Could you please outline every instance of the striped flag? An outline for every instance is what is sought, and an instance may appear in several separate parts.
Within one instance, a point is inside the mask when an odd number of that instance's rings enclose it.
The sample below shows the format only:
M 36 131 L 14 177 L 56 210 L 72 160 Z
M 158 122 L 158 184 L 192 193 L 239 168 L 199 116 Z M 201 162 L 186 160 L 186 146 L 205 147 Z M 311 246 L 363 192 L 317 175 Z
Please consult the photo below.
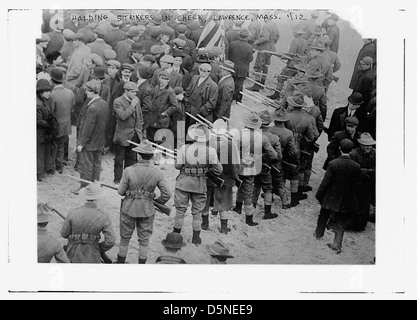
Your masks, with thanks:
M 222 19 L 220 22 L 214 20 L 214 12 L 210 11 L 209 15 L 208 15 L 202 32 L 199 39 L 198 43 L 197 48 L 202 48 L 211 49 L 214 47 L 219 47 L 224 48 L 224 39 L 225 35 L 224 22 Z

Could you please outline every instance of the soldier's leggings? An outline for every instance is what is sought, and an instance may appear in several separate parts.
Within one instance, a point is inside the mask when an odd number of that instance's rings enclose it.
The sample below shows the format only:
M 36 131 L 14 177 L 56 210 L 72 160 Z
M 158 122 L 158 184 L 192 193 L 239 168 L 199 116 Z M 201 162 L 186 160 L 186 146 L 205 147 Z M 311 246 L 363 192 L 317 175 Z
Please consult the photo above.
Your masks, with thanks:
M 253 209 L 252 201 L 254 186 L 254 182 L 255 176 L 239 176 L 242 181 L 242 185 L 241 186 L 238 190 L 236 197 L 236 202 L 242 202 L 244 203 L 245 213 L 248 217 L 249 216 L 253 215 Z
M 273 193 L 279 196 L 282 202 L 282 205 L 289 205 L 290 201 L 288 195 L 287 197 L 287 192 L 285 186 L 285 179 L 283 169 L 281 169 L 280 173 L 276 172 L 277 171 L 272 171 L 272 177 Z
M 254 190 L 252 199 L 252 203 L 257 204 L 258 200 L 261 190 L 265 193 L 264 196 L 264 205 L 271 205 L 272 203 L 272 181 L 271 172 L 264 174 L 260 174 L 255 177 L 254 186 Z
M 184 222 L 186 212 L 191 200 L 191 213 L 193 217 L 192 228 L 193 226 L 193 231 L 201 231 L 202 217 L 202 213 L 204 209 L 206 203 L 207 195 L 205 194 L 192 193 L 183 191 L 176 189 L 175 191 L 174 204 L 176 208 L 176 213 L 174 225 L 174 228 L 178 229 L 182 229 Z

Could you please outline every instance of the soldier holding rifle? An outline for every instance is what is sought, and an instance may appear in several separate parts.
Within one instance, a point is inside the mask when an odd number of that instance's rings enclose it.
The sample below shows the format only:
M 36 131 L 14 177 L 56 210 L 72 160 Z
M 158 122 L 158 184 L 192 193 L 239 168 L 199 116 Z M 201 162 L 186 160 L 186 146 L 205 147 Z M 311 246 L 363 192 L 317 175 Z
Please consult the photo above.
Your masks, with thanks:
M 140 158 L 137 164 L 129 167 L 124 170 L 120 184 L 118 188 L 118 192 L 121 196 L 125 196 L 121 203 L 120 234 L 121 237 L 118 256 L 117 263 L 124 264 L 127 256 L 129 243 L 136 227 L 138 235 L 139 247 L 139 264 L 145 264 L 147 259 L 149 240 L 153 232 L 153 227 L 155 215 L 155 209 L 153 201 L 164 205 L 171 197 L 171 193 L 169 189 L 168 184 L 163 175 L 159 170 L 150 166 L 150 161 L 154 155 L 153 147 L 144 140 L 132 151 L 138 152 Z M 155 196 L 154 192 L 157 187 L 160 191 L 160 197 L 154 200 Z

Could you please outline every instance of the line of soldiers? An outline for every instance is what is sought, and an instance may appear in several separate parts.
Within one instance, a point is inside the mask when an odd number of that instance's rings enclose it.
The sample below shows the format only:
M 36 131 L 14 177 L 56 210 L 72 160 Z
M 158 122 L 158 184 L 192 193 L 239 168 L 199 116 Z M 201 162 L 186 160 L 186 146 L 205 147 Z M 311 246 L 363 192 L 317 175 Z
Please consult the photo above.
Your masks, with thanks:
M 242 77 L 247 75 L 252 52 L 247 30 L 239 30 L 239 39 L 230 43 L 231 50 L 238 41 L 248 52 L 231 61 L 219 62 L 221 51 L 213 50 L 197 58 L 190 71 L 178 82 L 180 73 L 174 67 L 185 67 L 187 61 L 192 61 L 194 55 L 184 57 L 184 41 L 173 41 L 167 54 L 155 45 L 133 41 L 129 53 L 134 63 L 123 63 L 105 55 L 93 54 L 89 53 L 84 42 L 85 35 L 80 32 L 70 35 L 77 47 L 69 59 L 68 69 L 57 67 L 60 59 L 55 58 L 49 66 L 43 65 L 43 71 L 49 68 L 52 85 L 45 79 L 39 79 L 37 90 L 41 100 L 38 107 L 38 127 L 58 141 L 60 155 L 64 153 L 65 143 L 70 132 L 62 135 L 52 134 L 52 127 L 48 121 L 51 113 L 56 116 L 58 132 L 62 123 L 68 124 L 68 112 L 76 103 L 75 93 L 80 101 L 77 116 L 77 143 L 78 169 L 84 181 L 100 181 L 101 158 L 104 146 L 110 147 L 109 138 L 113 143 L 115 156 L 114 182 L 119 194 L 125 197 L 121 206 L 120 244 L 117 262 L 125 263 L 129 242 L 136 227 L 139 240 L 139 263 L 146 263 L 149 239 L 152 234 L 155 211 L 153 200 L 164 205 L 172 196 L 161 172 L 149 165 L 154 153 L 152 142 L 163 143 L 171 131 L 177 139 L 181 134 L 175 130 L 178 122 L 185 121 L 183 136 L 192 140 L 182 146 L 175 141 L 170 147 L 179 147 L 174 167 L 180 172 L 176 182 L 174 202 L 176 209 L 174 233 L 181 234 L 187 209 L 190 203 L 193 217 L 193 231 L 192 244 L 201 245 L 201 230 L 209 230 L 209 206 L 220 215 L 221 233 L 228 234 L 228 215 L 232 210 L 240 214 L 244 208 L 247 225 L 253 227 L 259 224 L 252 219 L 261 189 L 264 193 L 264 219 L 273 219 L 279 215 L 271 211 L 274 193 L 280 197 L 283 209 L 297 206 L 312 189 L 309 185 L 314 154 L 317 150 L 316 142 L 324 128 L 323 123 L 327 113 L 326 93 L 331 81 L 331 72 L 321 41 L 315 41 L 310 46 L 311 61 L 303 67 L 299 58 L 288 59 L 286 80 L 275 112 L 248 112 L 242 117 L 245 128 L 231 137 L 223 118 L 230 115 L 231 100 L 239 100 L 243 81 L 236 87 L 231 75 Z M 76 244 L 97 243 L 97 235 L 72 230 L 64 233 L 67 237 L 82 235 L 74 240 Z M 50 93 L 58 88 L 69 95 L 57 95 L 65 102 L 55 101 L 56 109 L 64 110 L 62 118 L 48 107 Z M 150 37 L 162 42 L 161 47 L 169 42 L 171 31 L 158 32 L 150 26 Z M 93 29 L 98 42 L 106 44 L 104 31 Z M 120 34 L 121 24 L 111 20 L 112 34 Z M 127 32 L 132 39 L 140 35 L 134 25 Z M 291 202 L 286 193 L 285 180 L 290 180 Z M 91 187 L 82 181 L 77 193 Z M 161 196 L 155 200 L 155 187 L 160 188 Z M 233 201 L 233 189 L 238 186 L 235 205 Z M 38 39 L 39 43 L 50 42 L 46 36 Z M 49 114 L 39 112 L 41 103 L 44 109 L 49 109 Z M 47 148 L 39 148 L 42 155 L 48 154 Z M 191 76 L 184 92 L 184 79 Z M 106 251 L 111 245 L 105 246 L 98 251 Z M 206 121 L 195 121 L 197 115 Z M 108 69 L 99 66 L 104 64 L 103 57 Z M 217 178 L 225 182 L 219 186 Z M 224 150 L 228 151 L 224 161 Z M 112 46 L 121 44 L 122 39 Z M 369 59 L 362 59 L 366 65 Z M 275 32 L 275 40 L 280 34 Z M 138 145 L 135 149 L 131 142 Z M 172 53 L 182 51 L 180 55 Z M 350 135 L 353 141 L 356 135 Z M 38 138 L 38 147 L 42 142 Z M 214 175 L 214 182 L 209 177 Z

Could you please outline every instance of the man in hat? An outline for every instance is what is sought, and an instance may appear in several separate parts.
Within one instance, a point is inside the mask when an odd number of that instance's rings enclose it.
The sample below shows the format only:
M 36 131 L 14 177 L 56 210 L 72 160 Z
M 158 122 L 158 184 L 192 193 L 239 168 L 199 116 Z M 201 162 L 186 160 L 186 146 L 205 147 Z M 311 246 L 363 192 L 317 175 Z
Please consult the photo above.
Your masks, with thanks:
M 47 55 L 55 51 L 60 51 L 64 43 L 64 37 L 62 33 L 64 23 L 62 18 L 57 18 L 57 23 L 55 27 L 48 35 L 50 37 L 50 41 L 48 42 L 48 46 L 46 47 L 44 52 L 46 56 Z
M 354 144 L 354 148 L 359 147 L 358 139 L 360 138 L 360 134 L 357 129 L 359 122 L 358 118 L 354 117 L 345 117 L 345 130 L 335 132 L 328 146 L 327 145 L 327 150 L 328 156 L 324 164 L 323 169 L 326 170 L 329 163 L 331 161 L 338 158 L 340 155 L 340 144 L 342 140 L 346 139 L 351 140 Z
M 203 230 L 209 230 L 209 211 L 211 203 L 213 204 L 213 212 L 218 212 L 221 224 L 220 233 L 226 234 L 232 230 L 228 226 L 229 212 L 233 207 L 233 188 L 239 180 L 240 158 L 238 147 L 233 140 L 227 138 L 227 125 L 224 120 L 218 119 L 213 123 L 212 135 L 209 141 L 209 145 L 216 150 L 218 158 L 222 163 L 223 171 L 219 178 L 224 180 L 223 186 L 218 186 L 217 182 L 212 179 L 207 179 L 207 199 L 202 214 L 203 222 L 201 226 Z
M 110 89 L 108 85 L 104 82 L 106 80 L 106 76 L 107 68 L 101 67 L 95 67 L 91 75 L 91 79 L 99 82 L 101 86 L 100 92 L 99 94 L 102 99 L 107 102 L 109 99 L 110 93 Z
M 333 250 L 336 254 L 340 254 L 341 250 L 344 232 L 351 223 L 354 218 L 354 214 L 358 209 L 357 186 L 359 182 L 361 171 L 360 166 L 349 157 L 349 154 L 352 150 L 354 146 L 353 142 L 347 139 L 343 139 L 340 144 L 340 152 L 341 156 L 329 163 L 329 166 L 316 194 L 316 198 L 321 205 L 321 209 L 316 228 L 315 236 L 318 240 L 323 237 L 326 225 L 331 215 L 334 215 L 336 227 L 334 240 L 333 244 L 328 244 L 328 247 Z
M 48 234 L 47 226 L 51 219 L 51 211 L 46 205 L 42 203 L 38 203 L 37 208 L 38 234 L 38 263 L 50 263 L 54 257 L 57 263 L 70 263 L 68 257 L 59 241 L 52 236 Z
M 345 119 L 348 117 L 355 117 L 359 120 L 358 126 L 360 126 L 364 116 L 359 110 L 359 108 L 363 103 L 363 99 L 362 94 L 354 91 L 348 99 L 348 105 L 345 107 L 338 108 L 334 110 L 330 121 L 329 128 L 325 130 L 328 136 L 328 140 L 330 141 L 336 132 L 341 131 L 345 129 Z
M 36 63 L 43 69 L 45 65 L 45 54 L 44 52 L 47 47 L 49 42 L 50 42 L 50 37 L 46 34 L 42 34 L 41 38 L 37 38 L 36 41 Z
M 183 52 L 188 55 L 192 57 L 194 63 L 198 55 L 197 54 L 196 45 L 193 41 L 186 37 L 186 34 L 188 31 L 187 25 L 181 24 L 177 26 L 177 30 L 178 34 L 177 38 L 185 41 L 186 42 L 184 47 L 183 48 Z
M 253 216 L 254 210 L 252 202 L 253 198 L 255 176 L 261 173 L 263 161 L 271 165 L 278 163 L 278 156 L 276 152 L 273 148 L 267 136 L 260 130 L 262 123 L 258 113 L 252 111 L 244 115 L 243 120 L 245 128 L 241 131 L 241 135 L 237 142 L 240 148 L 242 162 L 239 174 L 240 179 L 242 183 L 236 195 L 236 205 L 233 210 L 239 214 L 242 214 L 242 206 L 244 205 L 246 220 L 246 224 L 250 226 L 256 226 L 259 224 L 253 221 Z
M 102 154 L 105 144 L 105 129 L 108 111 L 108 107 L 107 102 L 100 97 L 101 85 L 99 81 L 95 80 L 91 80 L 85 85 L 88 102 L 84 117 L 81 124 L 77 151 L 80 155 L 79 168 L 81 179 L 92 181 L 100 180 Z M 86 186 L 82 181 L 80 189 Z
M 374 39 L 367 38 L 363 39 L 364 43 L 363 47 L 361 49 L 358 54 L 350 83 L 349 87 L 350 89 L 354 89 L 356 85 L 358 77 L 362 70 L 360 63 L 363 59 L 363 58 L 368 57 L 372 58 L 374 63 L 373 65 L 373 69 L 376 70 L 376 40 Z
M 255 177 L 254 186 L 254 190 L 252 200 L 254 207 L 256 207 L 261 190 L 265 193 L 263 194 L 264 202 L 264 207 L 265 213 L 264 220 L 273 219 L 279 216 L 275 213 L 271 213 L 272 203 L 272 192 L 273 188 L 272 183 L 272 176 L 282 170 L 281 162 L 282 158 L 282 153 L 280 144 L 279 139 L 275 134 L 271 133 L 269 127 L 272 121 L 271 115 L 268 110 L 264 110 L 259 113 L 262 124 L 261 128 L 262 134 L 266 136 L 269 140 L 273 149 L 276 152 L 278 161 L 274 164 L 274 168 L 265 166 L 262 167 L 262 171 Z M 263 159 L 263 163 L 269 164 Z
M 332 67 L 332 72 L 333 74 L 341 69 L 341 64 L 337 53 L 333 51 L 330 50 L 330 47 L 331 41 L 328 35 L 324 35 L 326 36 L 323 36 L 322 40 L 324 44 L 326 49 L 326 50 L 323 52 L 329 56 Z M 339 79 L 335 76 L 334 75 L 334 79 L 337 83 L 338 80 Z
M 330 57 L 323 52 L 326 51 L 325 44 L 321 41 L 317 41 L 310 45 L 309 57 L 311 58 L 308 64 L 308 69 L 313 68 L 318 69 L 323 76 L 323 85 L 327 92 L 330 84 L 333 80 L 332 66 L 331 64 Z
M 104 32 L 101 29 L 97 28 L 94 30 L 95 40 L 95 41 L 86 45 L 90 48 L 92 54 L 96 54 L 101 57 L 101 58 L 104 62 L 104 50 L 108 49 L 112 49 L 112 47 L 104 41 L 105 36 Z
M 206 248 L 207 253 L 210 255 L 211 259 L 211 264 L 227 264 L 227 259 L 231 258 L 235 258 L 231 255 L 230 254 L 230 250 L 226 244 L 220 240 L 218 240 L 211 244 L 212 245 L 207 245 Z
M 309 39 L 310 35 L 311 37 L 311 32 L 314 31 L 318 24 L 317 25 L 317 21 L 320 16 L 320 12 L 315 10 L 311 12 L 311 19 L 307 21 L 305 25 L 304 30 L 306 32 L 305 37 L 305 39 Z
M 275 52 L 276 50 L 276 44 L 280 37 L 278 26 L 273 20 L 268 19 L 267 15 L 265 15 L 265 23 L 262 28 L 262 32 L 260 38 L 254 42 L 254 49 L 261 51 L 264 50 Z M 255 71 L 262 74 L 259 79 L 260 84 L 265 84 L 268 72 L 268 67 L 271 62 L 271 56 L 270 54 L 258 52 L 257 57 L 254 68 Z M 262 87 L 257 84 L 255 84 L 247 90 L 255 91 L 259 91 Z
M 248 42 L 249 34 L 249 30 L 244 29 L 239 32 L 239 40 L 234 41 L 230 43 L 229 51 L 228 55 L 228 59 L 234 63 L 235 67 L 234 79 L 235 81 L 234 100 L 241 103 L 242 97 L 243 85 L 245 80 L 249 75 L 249 70 L 250 64 L 253 60 L 253 47 Z
M 165 72 L 169 74 L 169 85 L 172 89 L 176 87 L 180 87 L 182 85 L 182 81 L 183 79 L 182 75 L 172 69 L 175 62 L 175 60 L 173 56 L 169 55 L 165 55 L 161 57 L 160 62 L 161 68 L 156 70 L 153 75 L 153 77 L 150 83 L 153 88 L 159 84 L 159 80 L 160 74 L 161 72 Z
M 214 111 L 215 114 L 214 119 L 222 119 L 222 117 L 230 118 L 230 111 L 232 102 L 234 98 L 235 83 L 231 74 L 235 74 L 234 66 L 235 66 L 233 62 L 227 60 L 218 67 L 220 67 L 222 76 L 219 82 L 218 87 L 218 97 L 216 107 Z
M 369 133 L 366 132 L 361 134 L 359 141 L 360 147 L 353 149 L 349 155 L 351 159 L 360 165 L 361 169 L 361 177 L 358 189 L 359 210 L 353 225 L 352 229 L 360 231 L 364 231 L 369 218 L 370 208 L 371 206 L 375 207 L 376 181 L 376 151 L 373 146 L 375 146 L 376 142 Z
M 122 176 L 123 170 L 137 162 L 137 158 L 132 146 L 126 141 L 129 140 L 138 143 L 143 139 L 143 116 L 139 99 L 137 95 L 138 90 L 137 85 L 133 82 L 126 82 L 123 87 L 124 91 L 123 95 L 115 100 L 113 107 L 115 114 L 117 123 L 113 140 L 115 152 L 114 169 L 114 183 L 118 185 Z
M 138 235 L 139 249 L 139 264 L 145 264 L 147 260 L 149 240 L 152 235 L 155 216 L 155 212 L 154 201 L 164 205 L 171 197 L 169 186 L 162 173 L 158 169 L 151 167 L 150 162 L 154 155 L 153 147 L 144 140 L 133 151 L 139 154 L 139 158 L 138 163 L 126 168 L 123 173 L 118 190 L 119 195 L 124 196 L 121 206 L 120 219 L 120 243 L 117 263 L 124 264 L 126 260 L 130 240 L 136 227 Z M 156 187 L 160 192 L 160 196 L 156 199 L 155 192 Z
M 238 21 L 234 21 L 233 24 L 232 28 L 226 32 L 225 36 L 229 44 L 234 41 L 236 41 L 240 39 L 240 31 L 242 30 L 242 26 L 245 21 L 243 20 L 236 20 Z
M 200 74 L 193 77 L 190 84 L 187 89 L 185 97 L 185 101 L 191 108 L 191 114 L 195 116 L 197 113 L 213 123 L 214 114 L 214 110 L 216 106 L 218 95 L 218 85 L 214 82 L 210 76 L 212 69 L 211 65 L 207 63 L 202 63 L 199 67 L 199 72 Z
M 330 39 L 330 50 L 336 53 L 338 52 L 340 35 L 340 30 L 338 26 L 337 27 L 337 22 L 339 18 L 336 14 L 332 13 L 330 17 L 324 21 L 322 27 L 325 28 L 328 35 Z
M 168 233 L 165 240 L 162 240 L 162 245 L 164 246 L 166 254 L 157 258 L 156 264 L 187 264 L 183 259 L 179 257 L 182 248 L 187 245 L 183 241 L 182 235 L 177 233 L 171 232 L 173 233 Z
M 62 58 L 65 63 L 68 62 L 73 53 L 75 49 L 75 47 L 73 43 L 74 37 L 74 32 L 68 29 L 64 29 L 66 30 L 63 30 L 64 42 L 62 47 L 60 51 Z
M 115 235 L 110 217 L 108 214 L 97 208 L 98 199 L 102 198 L 102 192 L 99 182 L 91 183 L 80 191 L 80 196 L 86 199 L 84 206 L 70 210 L 65 220 L 60 233 L 63 238 L 68 239 L 68 243 L 66 251 L 68 257 L 71 263 L 86 263 L 97 264 L 101 263 L 101 254 L 106 252 L 115 246 Z M 105 238 L 100 243 L 101 234 Z
M 297 170 L 296 170 L 299 164 L 298 156 L 298 152 L 293 132 L 285 127 L 285 123 L 290 120 L 285 109 L 281 108 L 282 109 L 276 109 L 274 113 L 274 126 L 270 128 L 270 132 L 278 137 L 281 146 L 282 160 L 282 172 L 276 173 L 272 176 L 273 188 L 273 193 L 274 193 L 280 196 L 282 203 L 282 209 L 287 209 L 300 203 L 293 196 L 290 203 L 285 187 L 285 183 L 286 179 L 291 181 L 291 187 L 293 192 L 298 192 L 297 181 L 298 181 Z M 276 168 L 279 168 L 278 164 Z
M 44 71 L 50 74 L 51 70 L 55 68 L 60 66 L 63 62 L 63 60 L 59 51 L 55 51 L 46 55 L 46 62 L 47 66 Z
M 96 35 L 95 30 L 98 24 L 98 22 L 94 20 L 89 20 L 87 23 L 87 25 L 79 30 L 78 32 L 83 34 L 84 36 L 85 43 L 88 44 L 94 42 L 96 39 Z M 104 31 L 101 32 L 104 33 Z
M 71 112 L 75 103 L 75 97 L 73 92 L 63 86 L 64 76 L 63 72 L 55 68 L 51 72 L 52 85 L 54 86 L 49 100 L 51 112 L 54 114 L 58 121 L 58 131 L 55 142 L 56 148 L 56 152 L 53 156 L 53 161 L 55 164 L 57 170 L 62 174 L 63 172 L 65 145 L 69 139 L 69 135 L 71 135 Z
M 311 97 L 314 103 L 320 110 L 322 117 L 323 121 L 327 120 L 326 119 L 327 113 L 327 99 L 326 90 L 323 86 L 321 81 L 323 75 L 317 67 L 307 68 L 306 76 L 308 81 L 307 85 L 311 88 Z
M 131 81 L 132 76 L 134 71 L 135 71 L 134 67 L 130 64 L 126 63 L 123 63 L 120 69 L 120 78 L 122 86 L 126 83 Z
M 293 131 L 297 148 L 299 164 L 298 176 L 298 181 L 292 180 L 291 187 L 291 206 L 297 205 L 299 201 L 307 198 L 307 196 L 300 187 L 300 180 L 304 181 L 303 174 L 308 161 L 307 155 L 310 155 L 309 150 L 317 137 L 311 116 L 305 113 L 303 109 L 307 105 L 302 94 L 296 91 L 295 94 L 287 99 L 289 106 L 292 110 L 288 114 L 289 120 L 285 124 L 286 128 Z
M 117 52 L 117 58 L 115 59 L 122 63 L 132 63 L 131 58 L 131 49 L 133 44 L 138 42 L 141 35 L 141 33 L 143 29 L 137 26 L 131 26 L 126 34 L 126 39 L 118 42 L 115 48 L 116 54 Z M 145 51 L 143 47 L 142 48 L 142 53 L 146 52 Z M 134 48 L 136 53 L 138 48 Z M 139 62 L 140 58 L 136 60 Z
M 361 109 L 365 109 L 368 105 L 371 99 L 373 87 L 375 76 L 374 72 L 372 68 L 374 60 L 370 57 L 364 57 L 360 62 L 360 66 L 362 71 L 359 75 L 356 83 L 353 89 L 353 92 L 357 92 L 361 93 L 364 101 L 362 105 Z
M 143 129 L 145 133 L 150 125 L 150 114 L 152 107 L 153 94 L 154 90 L 150 85 L 149 80 L 151 76 L 151 69 L 146 66 L 139 66 L 137 73 L 137 79 L 138 77 L 137 83 L 138 89 L 137 96 L 139 99 L 144 120 Z
M 73 43 L 75 49 L 69 61 L 67 76 L 67 81 L 72 83 L 77 84 L 82 71 L 84 60 L 90 58 L 91 53 L 91 49 L 85 45 L 84 40 L 84 35 L 80 33 L 75 33 Z
M 305 29 L 299 28 L 294 28 L 293 31 L 294 38 L 292 41 L 288 52 L 294 54 L 300 55 L 305 55 L 307 48 L 308 43 L 304 36 L 306 33 Z
M 200 124 L 196 124 L 189 127 L 188 132 L 188 136 L 195 141 L 191 144 L 183 145 L 179 151 L 175 163 L 175 168 L 181 171 L 176 181 L 175 190 L 175 203 L 176 213 L 174 227 L 174 232 L 180 233 L 183 227 L 185 215 L 190 202 L 191 202 L 191 213 L 193 217 L 192 227 L 193 231 L 192 243 L 197 245 L 201 244 L 201 240 L 200 236 L 202 221 L 202 214 L 207 198 L 207 174 L 209 171 L 214 175 L 218 176 L 223 172 L 223 168 L 219 160 L 215 149 L 207 145 L 209 134 L 206 126 Z
M 106 49 L 103 51 L 104 61 L 106 63 L 110 60 L 115 60 L 117 56 L 116 52 L 112 49 L 108 48 L 110 49 Z
M 121 25 L 123 24 L 122 20 L 120 20 L 116 18 L 117 19 L 112 19 L 110 23 L 112 27 L 110 30 L 108 30 L 105 36 L 104 41 L 108 44 L 115 50 L 118 42 L 123 40 L 126 39 L 126 33 L 120 29 Z

